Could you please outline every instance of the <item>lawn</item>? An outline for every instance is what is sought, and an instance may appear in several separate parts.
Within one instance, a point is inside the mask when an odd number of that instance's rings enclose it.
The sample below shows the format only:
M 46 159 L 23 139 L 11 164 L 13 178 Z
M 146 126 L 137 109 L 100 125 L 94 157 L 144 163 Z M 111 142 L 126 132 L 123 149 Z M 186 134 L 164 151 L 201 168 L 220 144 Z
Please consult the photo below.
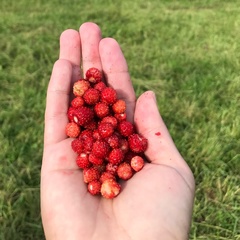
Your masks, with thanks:
M 44 115 L 46 91 L 53 64 L 58 57 L 59 45 L 59 36 L 63 30 L 70 28 L 77 29 L 84 21 L 93 21 L 101 27 L 104 36 L 114 37 L 120 44 L 128 62 L 130 72 L 135 89 L 138 95 L 149 89 L 156 92 L 159 108 L 164 119 L 179 150 L 193 171 L 196 182 L 196 194 L 190 239 L 235 239 L 240 239 L 240 90 L 240 2 L 219 0 L 161 0 L 135 0 L 131 1 L 95 0 L 86 1 L 82 0 L 58 1 L 37 0 L 33 1 L 21 0 L 1 0 L 0 29 L 0 150 L 0 239 L 6 240 L 33 239 L 44 239 L 40 216 L 39 199 L 39 181 L 43 144 Z

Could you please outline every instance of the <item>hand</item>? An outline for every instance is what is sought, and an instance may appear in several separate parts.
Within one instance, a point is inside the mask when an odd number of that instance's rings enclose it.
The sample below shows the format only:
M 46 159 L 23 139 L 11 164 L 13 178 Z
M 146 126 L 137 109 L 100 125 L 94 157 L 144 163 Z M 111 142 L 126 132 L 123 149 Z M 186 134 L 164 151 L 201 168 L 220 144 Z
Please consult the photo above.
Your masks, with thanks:
M 47 98 L 45 118 L 44 149 L 41 174 L 41 208 L 42 220 L 46 239 L 63 240 L 82 239 L 110 240 L 173 239 L 187 239 L 191 221 L 194 195 L 194 179 L 191 171 L 186 163 L 177 150 L 159 113 L 154 94 L 151 90 L 144 93 L 136 101 L 128 70 L 127 64 L 119 45 L 114 39 L 108 38 L 101 39 L 101 32 L 98 26 L 92 23 L 84 23 L 80 28 L 79 32 L 72 30 L 65 30 L 60 37 L 60 56 L 54 65 L 47 93 Z M 84 72 L 91 67 L 96 67 L 104 71 L 106 82 L 117 90 L 118 96 L 127 102 L 127 113 L 129 120 L 134 121 L 140 133 L 148 139 L 149 145 L 145 155 L 151 162 L 146 164 L 143 169 L 123 184 L 121 193 L 115 198 L 111 200 L 90 195 L 87 191 L 86 186 L 82 179 L 82 172 L 75 163 L 76 154 L 71 149 L 71 139 L 65 135 L 65 127 L 68 121 L 67 112 L 72 83 L 81 77 L 80 64 Z

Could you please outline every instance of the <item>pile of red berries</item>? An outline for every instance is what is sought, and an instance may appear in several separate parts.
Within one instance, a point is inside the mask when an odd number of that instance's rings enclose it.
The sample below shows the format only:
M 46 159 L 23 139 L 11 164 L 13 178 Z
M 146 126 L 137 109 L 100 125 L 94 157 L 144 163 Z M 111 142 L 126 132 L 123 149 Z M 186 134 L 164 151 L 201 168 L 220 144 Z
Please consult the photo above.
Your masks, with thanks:
M 93 195 L 101 195 L 106 198 L 114 198 L 120 193 L 121 187 L 119 180 L 129 180 L 134 174 L 142 169 L 144 165 L 143 153 L 147 148 L 147 139 L 137 133 L 135 127 L 131 122 L 127 121 L 126 110 L 126 102 L 117 98 L 117 94 L 115 90 L 104 83 L 101 71 L 95 68 L 90 68 L 86 73 L 86 78 L 77 80 L 73 86 L 73 91 L 74 97 L 68 110 L 68 116 L 69 122 L 66 127 L 66 132 L 67 136 L 74 139 L 71 144 L 73 151 L 77 153 L 76 163 L 83 171 L 83 180 L 87 185 L 88 191 Z

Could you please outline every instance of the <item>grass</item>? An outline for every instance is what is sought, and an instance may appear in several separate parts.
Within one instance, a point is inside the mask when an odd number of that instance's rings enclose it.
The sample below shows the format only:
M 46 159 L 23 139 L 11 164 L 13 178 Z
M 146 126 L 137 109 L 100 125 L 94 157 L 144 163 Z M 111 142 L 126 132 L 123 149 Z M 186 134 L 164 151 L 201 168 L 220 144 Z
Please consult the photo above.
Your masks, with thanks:
M 183 1 L 165 0 L 161 1 L 153 0 L 115 1 L 111 0 L 69 1 L 55 1 L 37 0 L 31 3 L 26 0 L 13 1 L 1 0 L 0 35 L 0 127 L 0 239 L 44 239 L 41 223 L 39 204 L 39 179 L 41 163 L 46 90 L 54 61 L 58 58 L 58 39 L 61 32 L 68 28 L 78 29 L 79 25 L 86 21 L 93 21 L 99 24 L 105 36 L 115 37 L 121 45 L 128 62 L 134 86 L 138 95 L 148 89 L 156 91 L 159 108 L 177 146 L 193 171 L 196 181 L 196 195 L 190 239 L 240 239 L 240 147 L 240 95 L 239 91 L 240 81 L 239 71 L 240 67 L 240 3 L 236 1 L 210 0 Z

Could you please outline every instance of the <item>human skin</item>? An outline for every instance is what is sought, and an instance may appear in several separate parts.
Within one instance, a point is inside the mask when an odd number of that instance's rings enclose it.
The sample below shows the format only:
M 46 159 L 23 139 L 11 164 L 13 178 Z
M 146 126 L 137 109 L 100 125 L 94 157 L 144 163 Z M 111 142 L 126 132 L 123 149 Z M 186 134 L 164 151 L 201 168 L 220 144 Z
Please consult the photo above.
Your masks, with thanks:
M 159 112 L 154 93 L 150 91 L 145 92 L 137 99 L 131 82 L 126 61 L 117 41 L 111 38 L 102 38 L 100 28 L 96 24 L 88 22 L 81 25 L 79 31 L 69 29 L 63 32 L 60 37 L 60 51 L 59 58 L 54 64 L 47 92 L 47 96 L 45 118 L 44 147 L 41 174 L 41 212 L 44 231 L 47 240 L 73 240 L 77 239 L 92 240 L 144 240 L 149 239 L 153 240 L 188 239 L 192 215 L 195 188 L 194 177 L 189 167 L 177 149 Z M 100 196 L 92 196 L 87 190 L 82 174 L 75 162 L 76 155 L 71 148 L 72 139 L 67 137 L 65 133 L 65 127 L 68 122 L 67 111 L 71 97 L 71 90 L 73 82 L 82 77 L 89 67 L 96 67 L 104 72 L 106 83 L 117 90 L 118 98 L 124 99 L 127 104 L 127 112 L 128 120 L 134 122 L 139 133 L 148 139 L 148 147 L 145 154 L 149 162 L 145 164 L 144 168 L 129 180 L 122 183 L 122 191 L 115 199 L 106 199 Z

